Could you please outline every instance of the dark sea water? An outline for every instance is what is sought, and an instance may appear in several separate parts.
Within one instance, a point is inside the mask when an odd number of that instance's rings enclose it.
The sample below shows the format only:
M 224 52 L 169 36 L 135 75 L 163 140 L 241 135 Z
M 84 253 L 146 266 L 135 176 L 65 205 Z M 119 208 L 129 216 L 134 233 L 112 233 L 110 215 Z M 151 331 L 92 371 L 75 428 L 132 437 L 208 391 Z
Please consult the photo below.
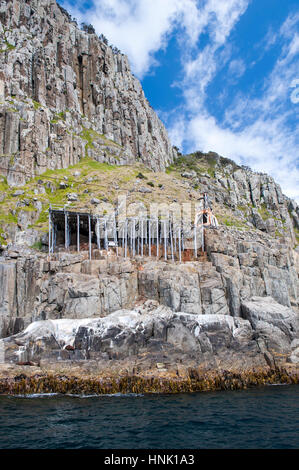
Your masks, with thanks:
M 241 391 L 231 391 L 173 395 L 123 396 L 80 397 L 62 396 L 0 397 L 0 448 L 47 449 L 73 449 L 77 448 L 116 449 L 226 449 L 251 449 L 290 449 L 299 447 L 299 413 L 298 398 L 299 386 L 270 386 Z

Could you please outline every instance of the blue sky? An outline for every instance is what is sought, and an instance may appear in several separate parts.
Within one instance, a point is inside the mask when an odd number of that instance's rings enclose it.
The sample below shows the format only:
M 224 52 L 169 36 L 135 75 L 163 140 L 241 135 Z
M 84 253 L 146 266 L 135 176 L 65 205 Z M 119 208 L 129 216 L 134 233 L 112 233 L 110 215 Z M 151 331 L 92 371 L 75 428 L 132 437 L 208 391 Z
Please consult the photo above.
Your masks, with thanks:
M 109 41 L 129 57 L 133 73 L 141 80 L 146 96 L 168 129 L 172 142 L 184 152 L 211 150 L 256 170 L 270 174 L 281 184 L 284 193 L 299 201 L 299 25 L 299 0 L 87 0 L 60 0 L 60 4 L 79 20 L 93 24 L 98 34 L 103 33 Z

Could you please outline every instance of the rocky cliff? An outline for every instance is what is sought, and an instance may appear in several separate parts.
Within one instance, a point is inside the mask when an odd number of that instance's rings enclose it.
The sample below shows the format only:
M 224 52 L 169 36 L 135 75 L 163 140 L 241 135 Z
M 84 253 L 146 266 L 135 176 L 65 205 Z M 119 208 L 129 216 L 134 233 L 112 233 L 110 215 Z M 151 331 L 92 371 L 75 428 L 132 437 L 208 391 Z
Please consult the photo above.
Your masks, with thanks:
M 64 168 L 77 163 L 86 155 L 98 161 L 124 165 L 139 161 L 155 170 L 162 170 L 172 161 L 175 154 L 164 127 L 146 99 L 139 81 L 131 73 L 127 57 L 111 48 L 95 34 L 82 31 L 67 13 L 53 0 L 7 0 L 0 3 L 0 165 L 9 185 L 22 186 L 27 179 L 48 169 Z
M 165 382 L 160 391 L 191 390 L 217 388 L 219 384 L 239 388 L 247 384 L 277 381 L 298 382 L 299 355 L 298 294 L 299 289 L 297 259 L 291 246 L 283 245 L 265 235 L 233 229 L 207 229 L 205 239 L 208 254 L 197 261 L 183 263 L 142 258 L 127 260 L 115 257 L 89 260 L 87 252 L 76 254 L 59 253 L 48 260 L 46 255 L 36 254 L 31 250 L 7 250 L 1 261 L 1 326 L 4 339 L 0 341 L 3 365 L 0 371 L 1 383 L 4 391 L 15 390 L 15 382 L 6 381 L 13 371 L 33 381 L 25 388 L 28 392 L 46 386 L 41 378 L 53 373 L 52 390 L 62 391 L 59 373 L 70 380 L 70 374 L 78 380 L 96 380 L 95 390 L 99 390 L 99 377 L 106 377 L 109 382 L 137 375 L 144 383 L 139 391 L 154 391 L 151 380 L 158 378 Z M 63 391 L 78 391 L 72 380 Z M 119 384 L 104 390 L 119 391 L 123 388 Z M 125 390 L 133 391 L 126 382 Z
M 237 165 L 234 161 L 224 158 L 213 152 L 207 154 L 197 152 L 193 154 L 178 157 L 173 164 L 169 166 L 168 172 L 178 173 L 189 181 L 190 188 L 207 191 L 213 203 L 215 212 L 221 224 L 228 226 L 243 228 L 255 228 L 261 232 L 267 233 L 275 238 L 289 238 L 294 246 L 299 246 L 299 204 L 283 194 L 280 186 L 268 174 L 252 171 L 249 167 Z
M 6 251 L 0 260 L 1 284 L 0 315 L 1 337 L 16 333 L 34 321 L 64 318 L 79 318 L 105 316 L 120 309 L 129 308 L 148 299 L 169 307 L 172 311 L 198 315 L 218 314 L 242 317 L 242 302 L 247 301 L 254 297 L 270 297 L 283 306 L 297 309 L 299 305 L 299 287 L 297 257 L 292 248 L 255 232 L 245 232 L 235 229 L 218 228 L 206 230 L 205 241 L 207 256 L 191 262 L 158 261 L 154 258 L 140 257 L 130 260 L 110 255 L 108 258 L 104 255 L 92 260 L 88 260 L 88 252 L 84 251 L 79 254 L 59 253 L 52 255 L 49 262 L 48 256 L 18 247 Z
M 10 0 L 0 2 L 0 28 L 2 45 L 0 55 L 0 136 L 2 179 L 0 183 L 0 368 L 0 392 L 59 391 L 135 391 L 167 391 L 238 388 L 256 383 L 298 381 L 299 347 L 298 309 L 299 305 L 299 205 L 282 194 L 278 184 L 268 175 L 254 172 L 212 152 L 178 155 L 171 146 L 165 129 L 148 103 L 137 79 L 131 74 L 127 58 L 98 38 L 92 30 L 82 32 L 69 15 L 52 0 L 30 1 Z M 186 202 L 192 203 L 192 212 L 203 192 L 207 192 L 220 225 L 205 230 L 205 253 L 197 260 L 183 262 L 163 261 L 150 257 L 126 259 L 98 251 L 91 261 L 84 245 L 80 253 L 62 248 L 48 257 L 48 210 L 50 204 L 59 204 L 86 212 L 103 210 L 102 203 L 116 208 L 119 194 L 127 198 L 129 215 L 134 215 L 137 200 L 148 210 L 152 202 L 180 210 Z

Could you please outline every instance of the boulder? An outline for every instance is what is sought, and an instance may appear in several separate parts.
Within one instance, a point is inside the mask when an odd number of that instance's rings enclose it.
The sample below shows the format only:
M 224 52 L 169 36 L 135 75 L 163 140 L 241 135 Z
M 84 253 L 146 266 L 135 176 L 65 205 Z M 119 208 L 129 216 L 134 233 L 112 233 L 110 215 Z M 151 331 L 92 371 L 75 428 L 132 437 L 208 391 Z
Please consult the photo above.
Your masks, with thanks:
M 292 348 L 296 349 L 296 343 L 293 341 L 299 338 L 299 315 L 291 309 L 280 304 L 270 297 L 253 297 L 250 301 L 242 302 L 242 311 L 243 317 L 249 321 L 252 327 L 263 340 L 266 344 L 268 350 L 288 355 L 291 354 Z

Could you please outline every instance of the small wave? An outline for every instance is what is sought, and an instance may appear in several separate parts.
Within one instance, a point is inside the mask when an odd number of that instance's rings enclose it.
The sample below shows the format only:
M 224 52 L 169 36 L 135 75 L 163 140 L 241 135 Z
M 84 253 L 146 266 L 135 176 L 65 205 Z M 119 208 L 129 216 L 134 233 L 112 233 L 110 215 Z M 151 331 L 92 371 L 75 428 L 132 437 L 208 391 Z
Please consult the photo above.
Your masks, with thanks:
M 268 386 L 287 386 L 291 384 L 288 383 L 268 383 L 264 385 Z
M 36 393 L 32 394 L 25 394 L 13 395 L 14 398 L 47 398 L 56 396 L 60 395 L 57 393 Z
M 34 393 L 32 394 L 26 394 L 10 395 L 11 398 L 33 399 L 38 398 L 48 398 L 57 397 L 61 398 L 65 397 L 85 399 L 91 398 L 112 397 L 141 397 L 145 396 L 143 394 L 133 393 L 125 393 L 103 394 L 74 394 L 68 393 L 70 394 L 52 393 Z
M 111 397 L 141 397 L 145 396 L 143 394 L 133 393 L 116 393 L 112 394 L 67 394 L 62 396 L 65 396 L 77 398 L 92 398 Z
M 144 397 L 144 394 L 132 393 L 117 393 L 113 394 L 108 394 L 104 396 L 117 397 Z

